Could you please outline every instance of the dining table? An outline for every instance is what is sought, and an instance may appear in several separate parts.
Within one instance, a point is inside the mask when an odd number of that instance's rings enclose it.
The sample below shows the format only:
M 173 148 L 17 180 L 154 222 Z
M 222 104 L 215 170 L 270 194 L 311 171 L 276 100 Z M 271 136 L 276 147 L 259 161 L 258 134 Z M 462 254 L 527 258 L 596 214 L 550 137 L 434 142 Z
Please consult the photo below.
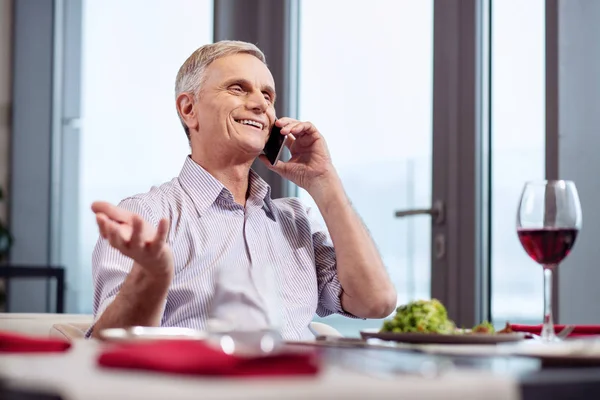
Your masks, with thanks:
M 64 353 L 30 354 L 0 353 L 0 398 L 13 399 L 58 399 L 62 400 L 123 399 L 378 399 L 490 399 L 494 400 L 600 398 L 600 364 L 571 366 L 567 365 L 545 365 L 541 358 L 501 351 L 502 346 L 440 346 L 427 348 L 406 346 L 370 345 L 364 342 L 316 341 L 286 343 L 291 348 L 309 348 L 318 352 L 321 363 L 319 374 L 309 376 L 250 377 L 194 376 L 124 369 L 103 368 L 98 363 L 98 356 L 112 344 L 90 339 L 74 340 L 71 348 Z

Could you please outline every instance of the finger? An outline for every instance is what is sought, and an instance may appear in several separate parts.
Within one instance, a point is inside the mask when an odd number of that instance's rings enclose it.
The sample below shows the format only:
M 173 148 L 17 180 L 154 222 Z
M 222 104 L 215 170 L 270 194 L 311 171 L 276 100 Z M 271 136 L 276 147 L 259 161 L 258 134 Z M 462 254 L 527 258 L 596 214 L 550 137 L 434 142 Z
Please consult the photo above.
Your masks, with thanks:
M 312 123 L 308 122 L 302 122 L 290 128 L 290 133 L 298 135 L 304 134 L 311 134 L 317 132 L 316 128 L 315 127 Z
M 300 121 L 297 120 L 292 118 L 286 117 L 281 117 L 283 118 L 278 118 L 275 123 L 278 127 L 282 128 L 292 123 L 296 123 Z
M 143 246 L 142 230 L 144 225 L 144 222 L 140 216 L 134 215 L 132 218 L 132 231 L 131 238 L 129 242 L 129 248 L 142 248 Z
M 107 237 L 110 245 L 123 253 L 127 251 L 127 247 L 117 224 L 111 221 L 108 221 L 107 226 Z
M 295 123 L 291 123 L 287 125 L 281 129 L 281 134 L 282 134 L 286 135 L 290 133 L 298 126 L 302 126 L 304 124 L 301 122 L 296 121 Z
M 295 136 L 292 134 L 288 134 L 284 143 L 284 144 L 288 149 L 291 152 L 293 148 L 294 143 L 296 140 Z
M 108 220 L 106 216 L 104 214 L 100 213 L 96 214 L 96 218 L 97 224 L 99 228 L 100 234 L 103 239 L 107 239 L 107 224 Z
M 157 251 L 163 245 L 166 240 L 168 232 L 169 227 L 169 223 L 167 219 L 163 218 L 159 222 L 156 233 L 154 239 L 150 242 L 149 246 L 152 251 Z
M 114 205 L 110 203 L 102 201 L 97 201 L 92 204 L 92 210 L 96 213 L 102 213 L 106 215 L 110 219 L 121 223 L 126 222 L 131 222 L 132 213 L 128 211 Z
M 259 158 L 267 168 L 273 171 L 281 176 L 286 177 L 289 169 L 290 167 L 288 162 L 286 162 L 279 160 L 274 164 L 276 165 L 271 165 L 271 164 L 267 157 L 263 155 L 260 155 Z

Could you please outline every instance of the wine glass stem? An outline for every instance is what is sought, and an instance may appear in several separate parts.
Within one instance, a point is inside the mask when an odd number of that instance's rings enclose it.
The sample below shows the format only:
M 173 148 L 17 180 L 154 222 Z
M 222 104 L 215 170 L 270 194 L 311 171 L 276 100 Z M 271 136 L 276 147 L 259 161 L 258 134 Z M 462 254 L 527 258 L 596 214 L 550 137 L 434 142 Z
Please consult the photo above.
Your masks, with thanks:
M 552 341 L 556 340 L 556 336 L 554 331 L 554 327 L 552 311 L 552 283 L 553 270 L 556 265 L 544 265 L 544 315 L 543 328 L 541 334 L 542 340 L 547 341 Z

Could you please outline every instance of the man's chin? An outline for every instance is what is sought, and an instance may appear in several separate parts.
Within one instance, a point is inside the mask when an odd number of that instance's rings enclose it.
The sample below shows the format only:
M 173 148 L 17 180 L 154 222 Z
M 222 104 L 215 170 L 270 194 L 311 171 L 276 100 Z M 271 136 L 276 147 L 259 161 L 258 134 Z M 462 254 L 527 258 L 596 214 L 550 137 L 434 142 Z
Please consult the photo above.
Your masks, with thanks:
M 259 157 L 263 150 L 263 147 L 260 147 L 252 145 L 246 143 L 239 147 L 239 151 L 238 154 L 234 155 L 235 156 L 249 160 L 253 160 Z
M 256 157 L 263 151 L 265 145 L 262 141 L 254 140 L 249 140 L 242 143 L 243 152 Z
M 253 159 L 259 156 L 262 152 L 265 146 L 267 138 L 263 136 L 258 132 L 254 133 L 253 135 L 249 135 L 248 132 L 243 132 L 240 130 L 235 130 L 235 134 L 230 136 L 230 138 L 237 142 L 237 147 L 242 154 L 246 154 Z

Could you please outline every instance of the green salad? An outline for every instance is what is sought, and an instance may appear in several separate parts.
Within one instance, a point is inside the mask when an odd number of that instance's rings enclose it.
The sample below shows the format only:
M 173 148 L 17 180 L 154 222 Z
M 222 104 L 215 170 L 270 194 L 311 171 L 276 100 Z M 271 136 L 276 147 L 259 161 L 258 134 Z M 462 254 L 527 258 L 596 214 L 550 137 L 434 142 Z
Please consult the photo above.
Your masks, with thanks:
M 470 330 L 458 329 L 453 321 L 448 318 L 447 310 L 441 302 L 435 298 L 431 300 L 417 300 L 398 307 L 394 316 L 390 319 L 384 321 L 383 326 L 380 331 L 385 332 L 407 333 L 411 332 L 422 333 L 452 334 L 469 333 L 486 333 L 491 334 L 496 333 L 491 323 L 485 321 Z
M 436 299 L 430 300 L 418 300 L 398 307 L 393 318 L 385 321 L 380 332 L 393 332 L 404 333 L 408 332 L 429 333 L 453 333 L 456 328 L 454 322 L 448 319 L 447 312 L 443 304 Z

